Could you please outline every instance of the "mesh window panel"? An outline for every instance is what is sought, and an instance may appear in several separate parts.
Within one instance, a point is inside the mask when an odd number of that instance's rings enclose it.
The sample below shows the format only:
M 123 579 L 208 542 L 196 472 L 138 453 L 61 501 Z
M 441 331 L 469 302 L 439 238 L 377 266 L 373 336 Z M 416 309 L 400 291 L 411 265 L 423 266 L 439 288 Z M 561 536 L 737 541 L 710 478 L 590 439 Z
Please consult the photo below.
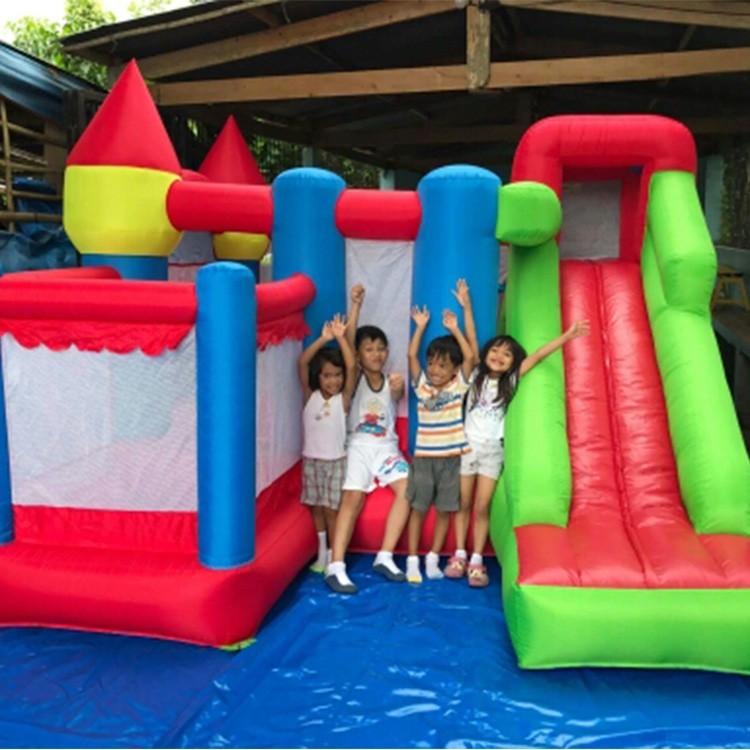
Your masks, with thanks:
M 564 182 L 561 200 L 563 220 L 560 241 L 560 258 L 583 259 L 618 258 L 619 252 L 620 201 L 621 184 L 620 180 L 579 182 Z
M 196 471 L 195 340 L 192 331 L 177 349 L 152 358 L 137 350 L 127 354 L 80 351 L 73 347 L 57 352 L 42 346 L 25 350 L 8 334 L 1 339 L 13 500 L 15 504 L 117 510 L 160 510 L 189 511 L 197 509 Z
M 389 358 L 385 369 L 389 373 L 399 373 L 403 376 L 405 385 L 409 383 L 407 353 L 410 334 L 410 310 L 414 243 L 409 241 L 381 241 L 346 239 L 346 273 L 347 289 L 359 282 L 365 286 L 366 294 L 359 320 L 359 325 L 376 325 L 386 333 L 389 343 Z M 408 415 L 408 399 L 404 398 L 398 404 L 398 416 Z

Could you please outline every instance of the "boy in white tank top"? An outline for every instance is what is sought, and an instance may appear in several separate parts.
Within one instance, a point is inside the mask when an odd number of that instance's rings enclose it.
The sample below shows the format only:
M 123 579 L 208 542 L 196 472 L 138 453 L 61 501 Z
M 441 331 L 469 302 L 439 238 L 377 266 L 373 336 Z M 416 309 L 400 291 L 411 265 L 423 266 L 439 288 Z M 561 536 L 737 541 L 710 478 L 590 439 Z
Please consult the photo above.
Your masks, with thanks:
M 347 468 L 337 520 L 332 552 L 332 560 L 326 571 L 326 583 L 337 593 L 356 593 L 357 587 L 347 575 L 344 559 L 356 521 L 363 506 L 365 495 L 378 484 L 391 486 L 395 495 L 387 521 L 381 549 L 375 559 L 374 569 L 390 580 L 405 581 L 405 575 L 393 562 L 393 551 L 405 527 L 410 509 L 405 497 L 408 465 L 398 449 L 398 439 L 395 432 L 396 403 L 404 394 L 403 377 L 395 374 L 386 376 L 383 371 L 388 355 L 388 341 L 384 332 L 375 326 L 364 326 L 356 330 L 355 349 L 360 371 L 356 389 L 351 403 L 348 420 Z M 346 334 L 353 337 L 365 292 L 363 285 L 356 285 L 351 292 L 352 305 Z

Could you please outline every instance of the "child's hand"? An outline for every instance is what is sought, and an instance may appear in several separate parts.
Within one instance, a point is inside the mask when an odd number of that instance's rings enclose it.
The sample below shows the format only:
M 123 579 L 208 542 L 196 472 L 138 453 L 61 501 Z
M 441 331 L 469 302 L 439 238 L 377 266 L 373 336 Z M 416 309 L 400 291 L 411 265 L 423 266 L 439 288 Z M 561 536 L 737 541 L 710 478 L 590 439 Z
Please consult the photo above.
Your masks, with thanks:
M 430 318 L 430 313 L 425 305 L 421 309 L 417 306 L 413 306 L 411 310 L 411 316 L 417 327 L 422 328 L 426 327 Z
M 456 298 L 462 308 L 466 308 L 470 303 L 470 297 L 468 284 L 466 283 L 465 279 L 461 278 L 457 282 L 456 290 L 451 291 Z
M 353 285 L 350 291 L 350 296 L 351 302 L 355 305 L 362 305 L 365 297 L 365 290 L 364 286 L 360 283 Z
M 590 334 L 590 325 L 588 320 L 578 320 L 573 323 L 565 333 L 566 339 L 572 339 L 581 336 L 586 336 Z
M 330 330 L 333 338 L 339 340 L 345 337 L 346 331 L 346 321 L 338 312 L 329 324 Z
M 333 325 L 332 321 L 326 321 L 323 326 L 321 332 L 320 338 L 324 340 L 325 343 L 332 341 L 334 338 Z
M 404 381 L 402 375 L 397 373 L 393 373 L 388 376 L 388 381 L 391 392 L 403 392 L 404 386 Z
M 446 309 L 443 311 L 442 322 L 443 326 L 450 332 L 454 332 L 458 327 L 458 320 L 456 314 L 452 310 Z

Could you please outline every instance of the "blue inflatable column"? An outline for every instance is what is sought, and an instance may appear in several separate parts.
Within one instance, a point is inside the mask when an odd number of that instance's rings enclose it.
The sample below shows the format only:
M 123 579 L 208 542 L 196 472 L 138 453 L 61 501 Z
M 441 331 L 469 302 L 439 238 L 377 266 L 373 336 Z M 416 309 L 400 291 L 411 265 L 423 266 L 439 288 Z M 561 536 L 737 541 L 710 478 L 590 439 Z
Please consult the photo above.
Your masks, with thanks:
M 12 497 L 10 476 L 9 455 L 4 390 L 4 384 L 2 374 L 2 361 L 0 358 L 0 544 L 5 544 L 14 541 L 14 530 L 12 508 Z
M 422 341 L 419 360 L 424 363 L 424 356 L 429 340 L 448 333 L 442 326 L 442 311 L 448 307 L 457 313 L 461 327 L 465 330 L 461 309 L 452 293 L 459 278 L 464 278 L 469 285 L 480 346 L 496 333 L 498 299 L 499 243 L 495 236 L 500 180 L 494 173 L 477 167 L 458 165 L 440 168 L 426 175 L 417 186 L 422 208 L 422 219 L 414 250 L 412 293 L 412 304 L 429 308 L 431 318 Z M 409 415 L 410 447 L 413 452 L 417 421 L 416 401 L 410 393 Z
M 344 238 L 335 225 L 335 209 L 337 201 L 345 187 L 345 181 L 334 173 L 316 168 L 299 168 L 286 171 L 275 179 L 272 186 L 274 211 L 273 232 L 273 280 L 286 279 L 296 273 L 303 273 L 312 279 L 316 289 L 316 296 L 305 312 L 305 319 L 311 330 L 305 344 L 317 338 L 324 322 L 338 312 L 344 312 L 346 308 L 345 248 Z
M 166 281 L 168 277 L 168 259 L 164 257 L 96 254 L 81 254 L 81 266 L 110 266 L 116 269 L 123 279 L 133 280 Z
M 198 272 L 196 283 L 198 310 L 196 326 L 197 356 L 198 537 L 199 559 L 204 566 L 217 569 L 233 568 L 252 561 L 255 549 L 256 409 L 256 313 L 255 282 L 252 272 L 241 265 L 229 262 L 208 264 Z

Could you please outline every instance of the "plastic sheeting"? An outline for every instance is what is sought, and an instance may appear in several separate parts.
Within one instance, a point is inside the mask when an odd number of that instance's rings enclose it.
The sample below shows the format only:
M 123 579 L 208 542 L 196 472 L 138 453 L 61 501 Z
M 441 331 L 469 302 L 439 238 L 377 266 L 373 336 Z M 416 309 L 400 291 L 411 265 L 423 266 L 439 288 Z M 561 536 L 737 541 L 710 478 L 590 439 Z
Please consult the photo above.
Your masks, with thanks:
M 748 716 L 750 678 L 725 674 L 681 671 L 578 669 L 526 672 L 517 669 L 500 608 L 499 570 L 492 564 L 490 588 L 471 591 L 464 581 L 426 582 L 419 588 L 389 583 L 370 572 L 372 556 L 352 557 L 352 575 L 361 587 L 359 595 L 344 598 L 327 591 L 320 576 L 304 571 L 269 614 L 255 644 L 238 654 L 155 640 L 36 629 L 0 631 L 0 746 L 99 747 L 658 747 L 749 746 Z

